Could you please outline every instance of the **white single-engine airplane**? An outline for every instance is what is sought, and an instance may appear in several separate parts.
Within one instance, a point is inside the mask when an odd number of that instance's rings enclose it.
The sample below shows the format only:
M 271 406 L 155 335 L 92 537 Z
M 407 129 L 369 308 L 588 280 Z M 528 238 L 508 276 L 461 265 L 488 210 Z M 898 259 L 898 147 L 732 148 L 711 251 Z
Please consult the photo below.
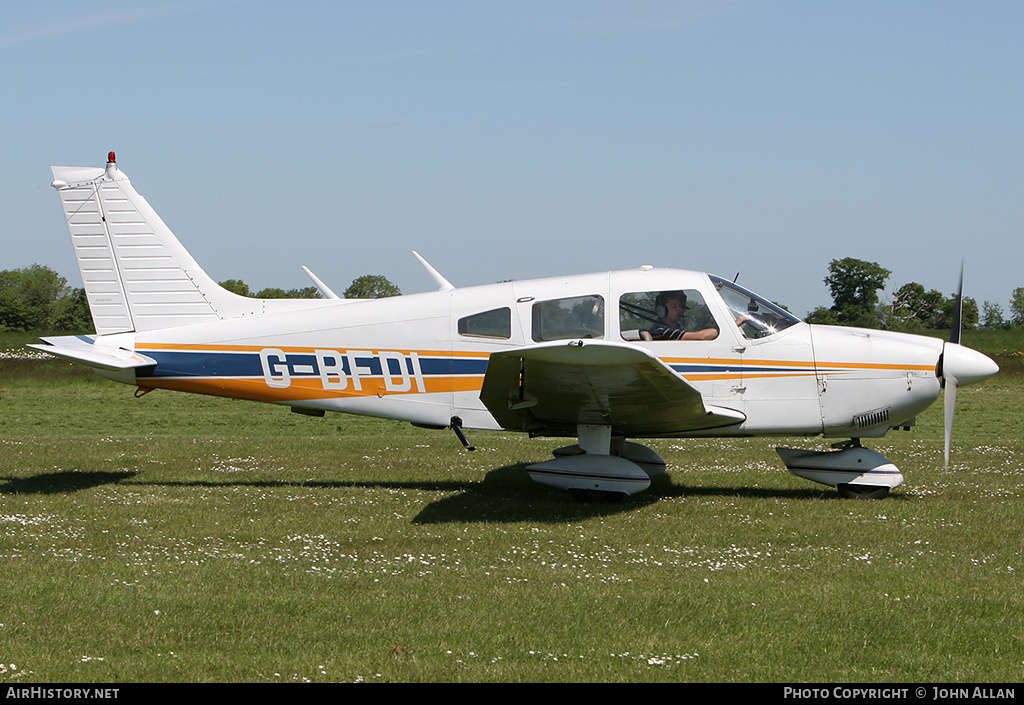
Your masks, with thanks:
M 702 272 L 647 267 L 631 270 L 456 288 L 417 255 L 439 286 L 437 291 L 373 300 L 342 300 L 306 269 L 326 299 L 258 300 L 225 291 L 203 271 L 124 175 L 111 152 L 105 168 L 53 167 L 53 186 L 59 192 L 97 335 L 47 338 L 36 349 L 90 365 L 107 378 L 139 387 L 136 393 L 166 389 L 277 403 L 314 416 L 334 411 L 404 420 L 425 428 L 453 428 L 468 449 L 464 428 L 522 431 L 534 436 L 575 437 L 578 443 L 554 451 L 554 458 L 527 467 L 532 479 L 586 498 L 619 497 L 645 490 L 666 465 L 656 452 L 626 438 L 775 436 L 846 437 L 829 452 L 777 449 L 790 473 L 837 488 L 843 497 L 882 498 L 904 478 L 892 463 L 859 442 L 911 424 L 945 390 L 945 454 L 947 466 L 956 387 L 985 379 L 999 371 L 992 359 L 959 344 L 959 314 L 950 341 L 899 333 L 808 324 L 736 283 Z

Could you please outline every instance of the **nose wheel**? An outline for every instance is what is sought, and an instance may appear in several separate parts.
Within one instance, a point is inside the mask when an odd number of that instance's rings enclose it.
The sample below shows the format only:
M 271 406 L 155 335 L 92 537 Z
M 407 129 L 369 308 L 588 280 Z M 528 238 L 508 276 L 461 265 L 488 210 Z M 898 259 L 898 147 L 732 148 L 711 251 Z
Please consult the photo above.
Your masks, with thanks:
M 889 488 L 884 486 L 860 485 L 841 483 L 836 486 L 840 497 L 844 499 L 855 499 L 874 500 L 886 498 L 889 494 Z
M 904 478 L 896 466 L 889 460 L 876 451 L 861 446 L 857 438 L 850 441 L 834 444 L 836 450 L 823 452 L 784 448 L 776 448 L 777 452 L 789 471 L 796 476 L 836 488 L 842 499 L 885 499 L 891 490 L 903 483 Z

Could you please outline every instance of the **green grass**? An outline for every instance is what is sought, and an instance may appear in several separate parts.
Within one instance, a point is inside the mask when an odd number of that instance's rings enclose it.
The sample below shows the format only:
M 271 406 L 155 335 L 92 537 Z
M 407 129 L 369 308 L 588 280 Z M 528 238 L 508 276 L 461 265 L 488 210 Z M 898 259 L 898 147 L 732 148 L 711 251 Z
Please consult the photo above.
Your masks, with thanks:
M 466 453 L 451 432 L 431 432 L 395 422 L 336 415 L 311 419 L 278 407 L 157 391 L 136 400 L 126 388 L 57 361 L 0 360 L 0 682 L 257 681 L 529 681 L 1018 682 L 1024 674 L 1024 534 L 1020 506 L 1024 483 L 1024 445 L 1019 432 L 1024 386 L 1018 367 L 959 392 L 952 467 L 943 469 L 941 403 L 922 416 L 917 427 L 870 443 L 900 466 L 908 481 L 884 502 L 839 501 L 835 491 L 791 476 L 780 466 L 772 439 L 664 441 L 652 443 L 671 467 L 649 490 L 615 505 L 583 505 L 527 479 L 524 464 L 546 457 L 558 442 L 499 433 L 470 433 L 479 451 Z

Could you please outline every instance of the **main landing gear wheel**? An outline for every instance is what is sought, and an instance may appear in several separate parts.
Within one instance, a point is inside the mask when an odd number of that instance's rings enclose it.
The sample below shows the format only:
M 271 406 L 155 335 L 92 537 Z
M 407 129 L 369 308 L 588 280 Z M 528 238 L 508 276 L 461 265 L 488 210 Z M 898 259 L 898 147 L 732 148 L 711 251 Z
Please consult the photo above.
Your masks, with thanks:
M 855 484 L 844 484 L 837 484 L 837 489 L 841 498 L 846 499 L 863 499 L 867 500 L 878 499 L 883 499 L 887 497 L 889 493 L 889 488 L 884 486 L 863 485 Z

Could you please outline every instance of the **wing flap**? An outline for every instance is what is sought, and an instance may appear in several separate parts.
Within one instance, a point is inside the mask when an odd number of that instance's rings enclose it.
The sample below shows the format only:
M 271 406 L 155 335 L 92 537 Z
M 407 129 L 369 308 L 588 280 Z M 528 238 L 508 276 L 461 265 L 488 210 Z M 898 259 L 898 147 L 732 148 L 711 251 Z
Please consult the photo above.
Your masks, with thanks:
M 491 355 L 481 392 L 481 400 L 499 423 L 509 430 L 527 430 L 539 433 L 575 435 L 577 424 L 611 425 L 614 434 L 633 437 L 665 435 L 742 423 L 746 416 L 734 410 L 706 406 L 700 393 L 654 355 L 641 347 L 607 342 L 575 340 L 502 351 Z

